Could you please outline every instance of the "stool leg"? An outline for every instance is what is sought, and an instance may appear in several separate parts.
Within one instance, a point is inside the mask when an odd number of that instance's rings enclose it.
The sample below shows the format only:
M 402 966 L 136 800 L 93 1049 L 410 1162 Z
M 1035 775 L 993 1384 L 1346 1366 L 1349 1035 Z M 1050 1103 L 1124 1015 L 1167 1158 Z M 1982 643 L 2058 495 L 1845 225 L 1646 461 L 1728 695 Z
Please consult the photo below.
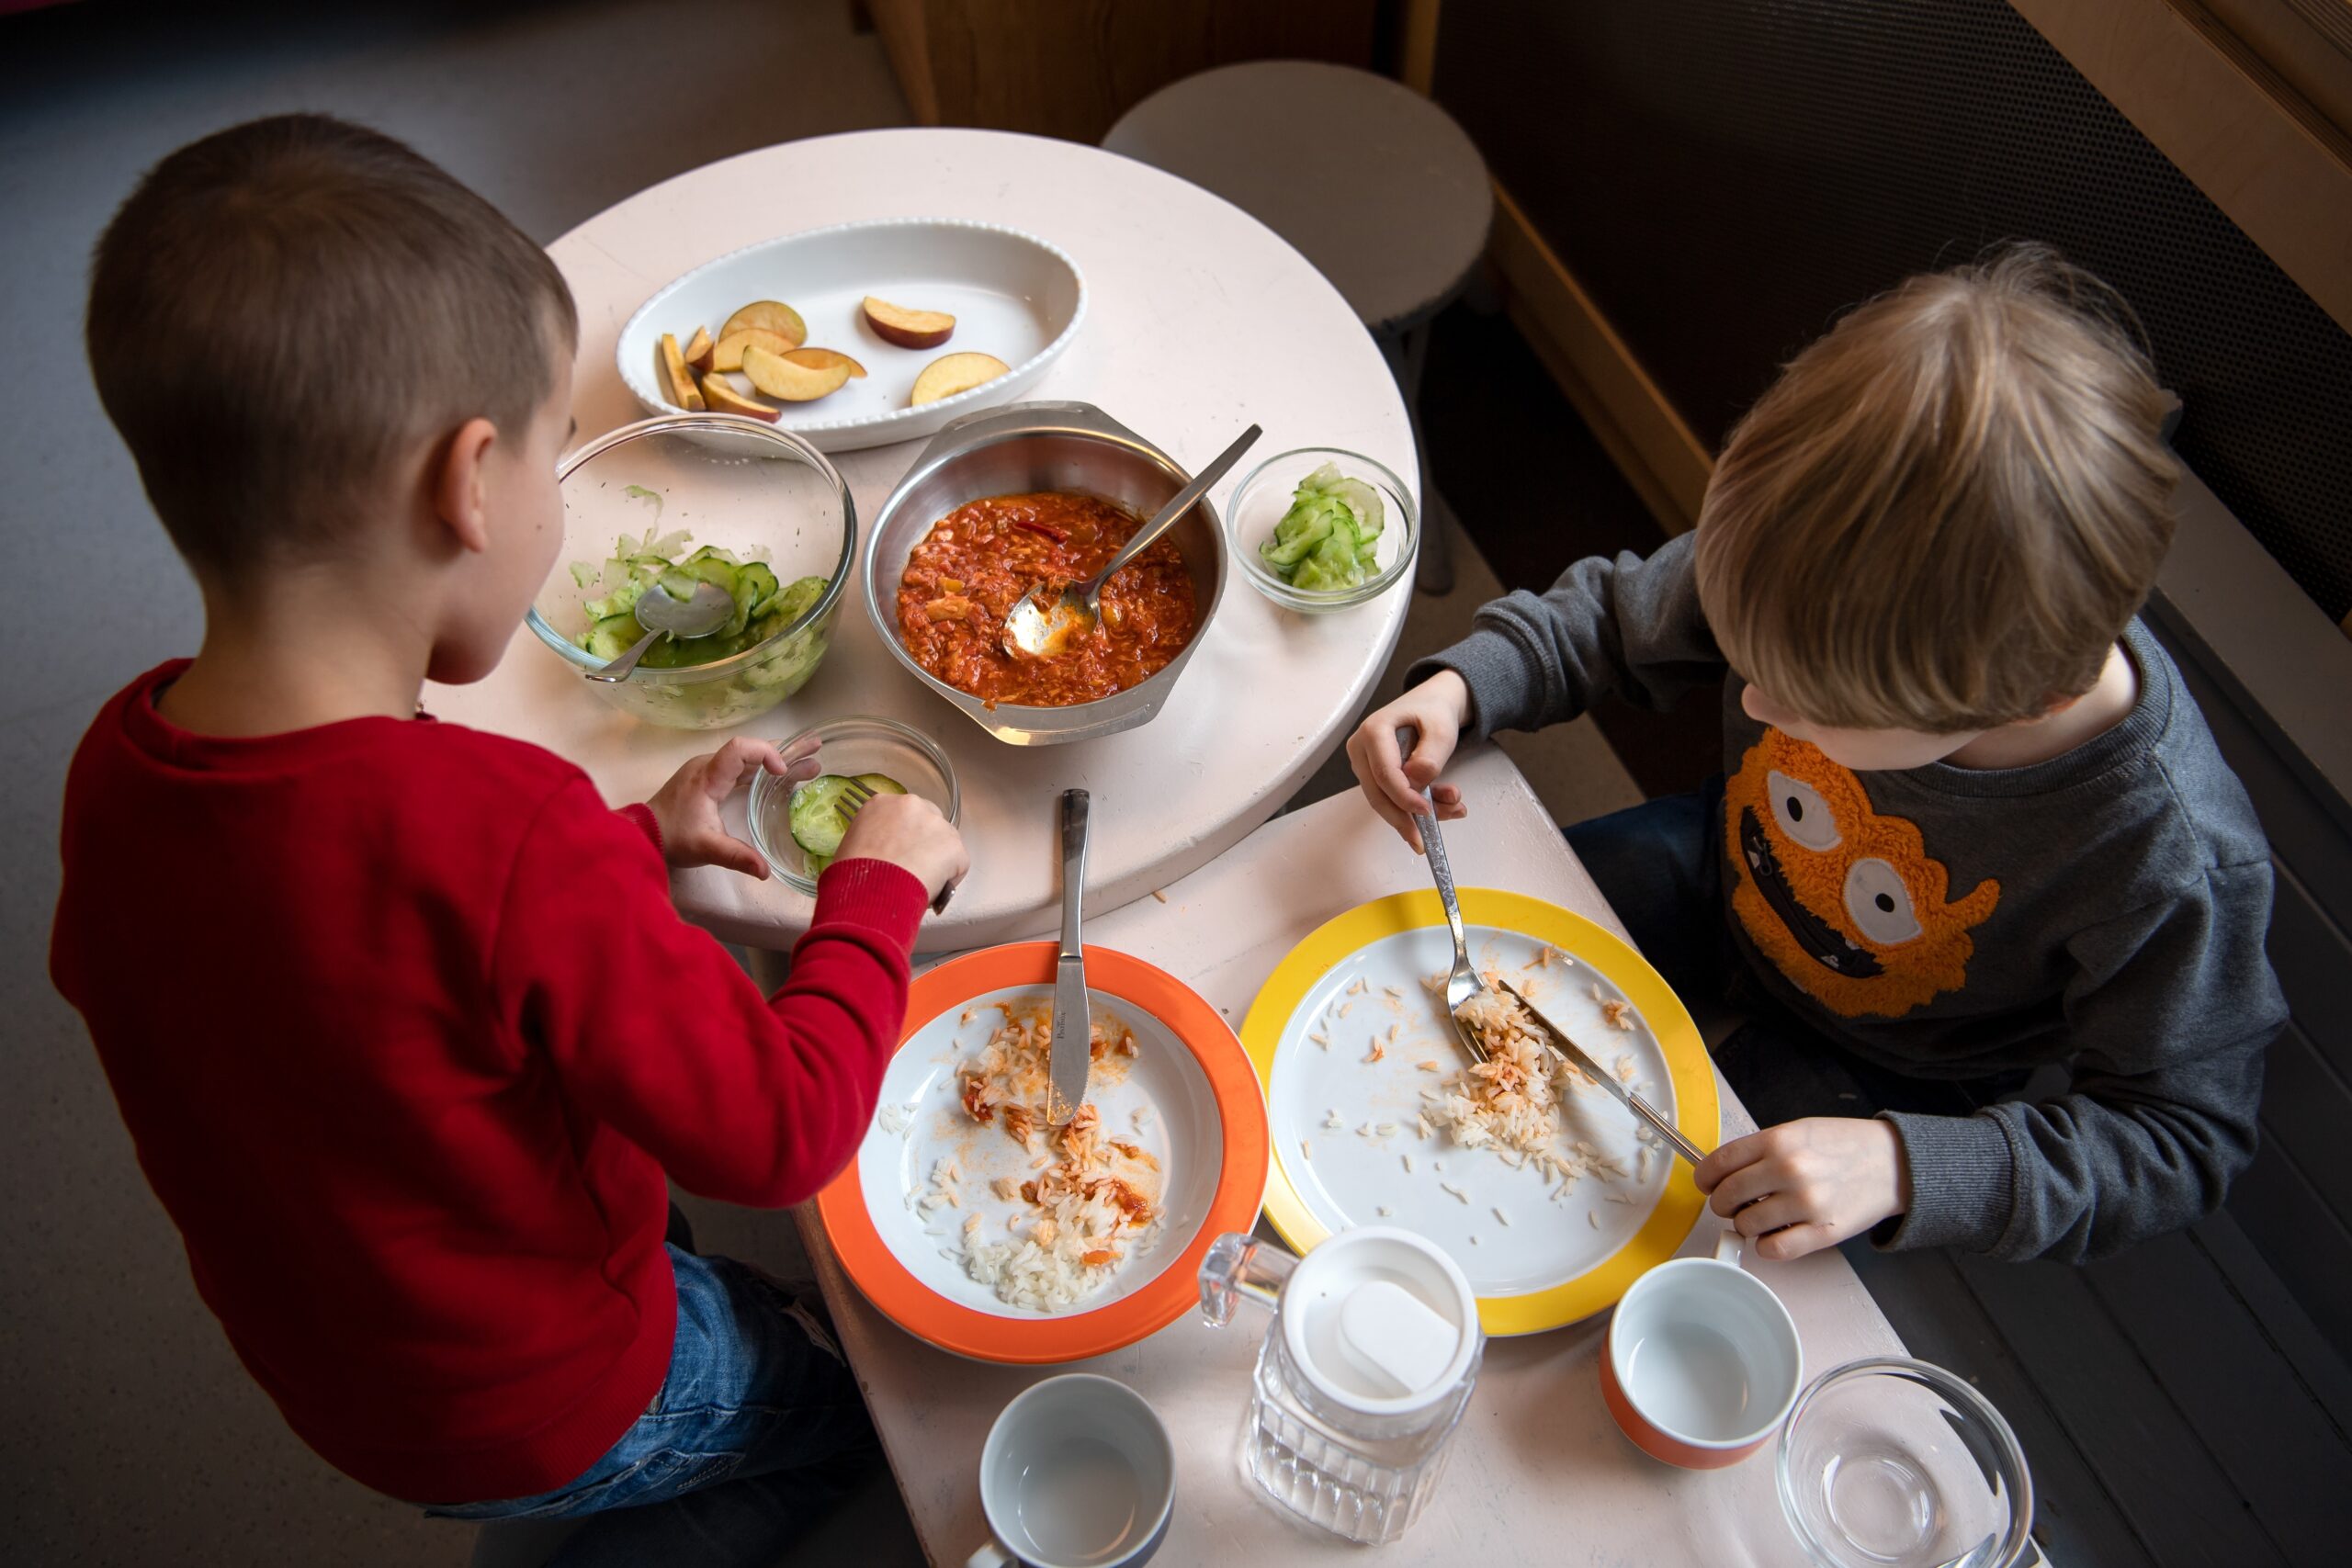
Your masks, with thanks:
M 1421 525 L 1419 558 L 1416 564 L 1416 586 L 1420 592 L 1440 596 L 1451 592 L 1454 581 L 1446 511 L 1434 490 L 1419 407 L 1419 397 L 1431 326 L 1426 321 L 1399 336 L 1382 336 L 1378 341 L 1402 391 L 1416 442 Z

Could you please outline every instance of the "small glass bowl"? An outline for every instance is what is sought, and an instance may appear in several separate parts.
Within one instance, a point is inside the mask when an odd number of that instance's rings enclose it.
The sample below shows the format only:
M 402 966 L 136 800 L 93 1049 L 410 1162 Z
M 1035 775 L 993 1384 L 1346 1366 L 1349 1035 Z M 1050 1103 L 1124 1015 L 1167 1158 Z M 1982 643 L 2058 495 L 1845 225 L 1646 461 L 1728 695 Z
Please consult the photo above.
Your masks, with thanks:
M 1905 1358 L 1873 1358 L 1848 1363 L 1824 1373 L 1802 1393 L 1782 1427 L 1776 1457 L 1778 1492 L 1790 1526 L 1814 1562 L 1825 1568 L 2011 1568 L 2025 1550 L 2033 1513 L 2031 1483 L 2020 1447 L 2005 1418 L 1965 1381 L 1933 1364 Z
M 1418 543 L 1419 516 L 1407 487 L 1389 468 L 1364 456 L 1341 449 L 1302 448 L 1273 455 L 1251 469 L 1236 489 L 1226 508 L 1231 552 L 1250 584 L 1279 605 L 1307 614 L 1326 614 L 1357 607 L 1380 596 L 1411 572 Z M 1375 550 L 1376 573 L 1353 590 L 1304 591 L 1292 586 L 1265 563 L 1258 551 L 1290 507 L 1298 482 L 1326 463 L 1335 464 L 1342 475 L 1365 481 L 1380 493 L 1386 513 Z
M 783 583 L 822 575 L 830 584 L 809 610 L 761 643 L 727 659 L 694 666 L 657 669 L 639 664 L 622 682 L 580 682 L 598 697 L 652 725 L 688 729 L 731 728 L 771 708 L 800 689 L 827 654 L 837 613 L 848 590 L 857 533 L 851 491 L 829 460 L 801 437 L 740 416 L 678 413 L 617 427 L 563 458 L 558 475 L 564 506 L 565 539 L 556 568 L 526 617 L 527 626 L 545 646 L 582 674 L 605 665 L 574 640 L 588 626 L 582 604 L 605 589 L 582 585 L 571 566 L 594 572 L 612 555 L 617 536 L 688 532 L 696 546 L 712 545 L 766 560 Z
M 818 760 L 824 773 L 836 774 L 883 773 L 899 782 L 911 794 L 931 800 L 952 824 L 959 820 L 960 791 L 952 765 L 944 750 L 927 736 L 898 721 L 877 716 L 849 716 L 820 724 L 783 743 L 786 751 L 806 736 L 814 735 L 820 742 Z M 807 871 L 805 852 L 790 833 L 788 815 L 791 797 L 798 786 L 763 770 L 755 778 L 750 793 L 748 815 L 752 837 L 776 878 L 812 897 L 817 882 Z

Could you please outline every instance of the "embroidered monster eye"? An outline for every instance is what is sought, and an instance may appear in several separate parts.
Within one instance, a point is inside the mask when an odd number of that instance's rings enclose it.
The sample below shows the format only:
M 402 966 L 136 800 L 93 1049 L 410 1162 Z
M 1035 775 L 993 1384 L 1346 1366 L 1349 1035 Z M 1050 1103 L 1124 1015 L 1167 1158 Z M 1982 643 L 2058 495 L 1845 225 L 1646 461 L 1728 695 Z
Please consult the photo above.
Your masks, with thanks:
M 1844 890 L 1845 906 L 1857 929 L 1874 943 L 1889 946 L 1904 943 L 1922 934 L 1908 890 L 1893 865 L 1876 857 L 1856 860 L 1847 874 Z
M 1766 780 L 1772 812 L 1782 832 L 1801 845 L 1817 852 L 1836 848 L 1842 839 L 1827 803 L 1813 787 L 1777 771 L 1770 771 Z

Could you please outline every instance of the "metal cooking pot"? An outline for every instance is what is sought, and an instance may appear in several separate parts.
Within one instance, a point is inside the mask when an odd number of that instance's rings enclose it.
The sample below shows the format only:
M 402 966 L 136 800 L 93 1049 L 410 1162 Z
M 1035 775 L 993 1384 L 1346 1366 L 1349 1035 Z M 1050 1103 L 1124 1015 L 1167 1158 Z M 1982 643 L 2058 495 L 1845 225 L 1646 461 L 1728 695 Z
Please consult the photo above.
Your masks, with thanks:
M 1075 491 L 1110 500 L 1148 518 L 1192 477 L 1171 458 L 1090 403 L 1041 401 L 1009 405 L 965 416 L 941 428 L 883 505 L 865 539 L 863 567 L 868 613 L 884 645 L 910 674 L 1001 740 L 1018 745 L 1055 744 L 1110 735 L 1141 725 L 1156 715 L 1205 634 L 1223 593 L 1226 549 L 1221 524 L 1209 502 L 1204 498 L 1169 532 L 1193 583 L 1196 620 L 1193 637 L 1170 663 L 1136 686 L 1091 702 L 1063 706 L 989 705 L 924 671 L 906 650 L 896 618 L 897 593 L 910 552 L 941 517 L 973 499 L 1040 491 Z

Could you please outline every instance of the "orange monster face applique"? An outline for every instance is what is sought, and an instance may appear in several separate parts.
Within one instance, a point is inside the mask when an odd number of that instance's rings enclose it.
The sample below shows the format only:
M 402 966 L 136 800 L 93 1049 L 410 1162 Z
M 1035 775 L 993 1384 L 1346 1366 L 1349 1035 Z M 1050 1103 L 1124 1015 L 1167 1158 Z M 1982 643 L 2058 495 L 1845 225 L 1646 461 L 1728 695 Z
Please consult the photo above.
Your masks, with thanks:
M 1751 939 L 1788 979 L 1838 1015 L 1898 1017 L 1964 985 L 1974 943 L 1968 931 L 1989 917 L 1999 900 L 1999 884 L 1988 878 L 1958 901 L 1947 903 L 1947 867 L 1927 854 L 1922 836 L 1912 821 L 1875 813 L 1859 779 L 1810 745 L 1769 727 L 1725 786 L 1725 831 L 1736 875 L 1733 909 Z

